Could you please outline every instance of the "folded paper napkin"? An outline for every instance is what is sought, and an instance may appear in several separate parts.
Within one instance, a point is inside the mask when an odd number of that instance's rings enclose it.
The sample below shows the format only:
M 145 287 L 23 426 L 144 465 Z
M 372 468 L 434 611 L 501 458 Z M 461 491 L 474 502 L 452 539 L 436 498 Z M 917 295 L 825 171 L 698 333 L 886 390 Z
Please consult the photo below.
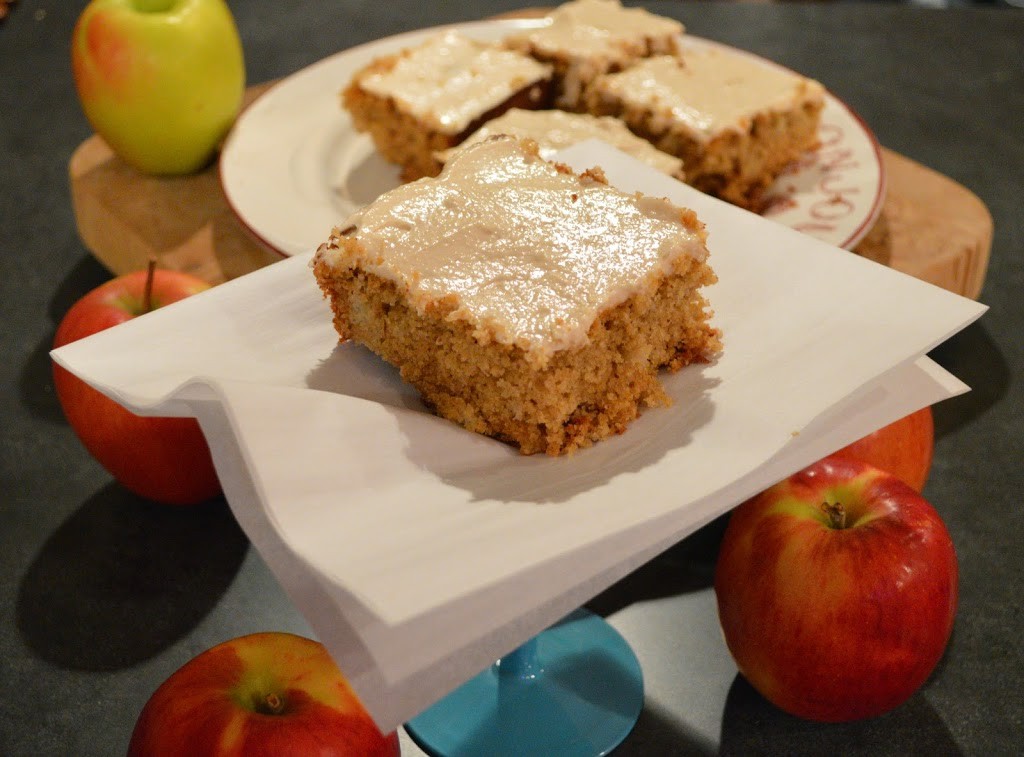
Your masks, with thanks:
M 708 227 L 711 261 L 721 281 L 708 291 L 726 347 L 715 364 L 689 367 L 663 380 L 674 406 L 646 411 L 624 434 L 566 458 L 530 457 L 431 415 L 392 369 L 359 346 L 338 344 L 329 313 L 308 268 L 309 255 L 294 257 L 53 352 L 54 359 L 114 399 L 143 414 L 196 416 L 207 436 L 230 506 L 250 539 L 341 667 L 382 729 L 390 730 L 626 574 L 747 497 L 811 462 L 902 415 L 967 389 L 923 355 L 984 312 L 982 306 L 696 192 L 601 143 L 589 142 L 565 150 L 559 158 L 579 170 L 599 164 L 612 183 L 627 191 L 640 190 L 694 209 Z

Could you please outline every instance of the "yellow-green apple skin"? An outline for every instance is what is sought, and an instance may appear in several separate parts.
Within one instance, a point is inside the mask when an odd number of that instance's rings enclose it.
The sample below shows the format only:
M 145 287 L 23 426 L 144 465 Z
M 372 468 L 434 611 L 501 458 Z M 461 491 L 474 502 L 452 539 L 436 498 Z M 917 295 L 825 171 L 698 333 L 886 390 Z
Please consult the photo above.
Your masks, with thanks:
M 224 0 L 93 0 L 81 13 L 72 35 L 71 62 L 80 103 L 93 128 L 126 163 L 147 174 L 178 175 L 194 173 L 209 164 L 238 113 L 245 88 L 245 72 L 242 46 L 235 22 Z

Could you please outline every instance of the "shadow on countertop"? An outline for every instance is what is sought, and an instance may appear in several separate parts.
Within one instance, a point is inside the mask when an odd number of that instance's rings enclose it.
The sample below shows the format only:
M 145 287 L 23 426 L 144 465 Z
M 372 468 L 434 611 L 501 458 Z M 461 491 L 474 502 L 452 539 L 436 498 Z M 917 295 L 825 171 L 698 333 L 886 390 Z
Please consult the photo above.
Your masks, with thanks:
M 38 656 L 67 670 L 110 671 L 124 669 L 156 655 L 190 633 L 215 606 L 232 583 L 248 551 L 248 542 L 223 499 L 190 508 L 175 508 L 145 501 L 113 482 L 95 493 L 51 534 L 29 566 L 18 589 L 15 621 L 25 644 Z
M 720 543 L 728 522 L 728 513 L 712 521 L 639 568 L 586 603 L 586 607 L 593 612 L 606 617 L 635 603 L 696 592 L 712 587 L 714 582 L 714 571 Z
M 737 675 L 728 693 L 723 717 L 719 753 L 723 757 L 731 755 L 787 755 L 791 757 L 817 755 L 958 755 L 962 753 L 945 723 L 920 691 L 906 702 L 887 714 L 875 718 L 847 723 L 818 723 L 800 719 L 785 713 L 767 702 L 741 675 Z
M 986 315 L 938 346 L 929 353 L 929 357 L 956 376 L 970 387 L 971 391 L 937 404 L 934 410 L 936 440 L 966 425 L 990 409 L 1007 395 L 1012 379 L 1010 368 L 998 344 L 989 333 L 985 326 Z

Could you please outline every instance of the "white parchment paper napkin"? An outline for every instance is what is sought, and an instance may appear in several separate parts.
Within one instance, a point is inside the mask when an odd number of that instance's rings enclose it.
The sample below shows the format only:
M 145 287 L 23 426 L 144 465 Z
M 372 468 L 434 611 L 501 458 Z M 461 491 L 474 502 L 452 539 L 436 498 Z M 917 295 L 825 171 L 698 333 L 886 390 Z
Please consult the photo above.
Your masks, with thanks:
M 642 190 L 693 208 L 708 226 L 712 263 L 721 281 L 708 291 L 726 347 L 715 364 L 690 367 L 663 380 L 675 405 L 646 412 L 626 433 L 567 458 L 525 457 L 499 442 L 470 433 L 429 413 L 394 370 L 360 347 L 339 343 L 308 266 L 309 255 L 294 257 L 53 352 L 54 359 L 127 407 L 144 414 L 196 416 L 206 433 L 230 506 L 257 549 L 330 650 L 383 730 L 391 729 L 629 572 L 745 498 L 822 456 L 909 412 L 967 389 L 923 354 L 982 314 L 985 307 L 698 193 L 599 143 L 583 143 L 564 152 L 560 159 L 579 169 L 600 165 L 612 183 L 627 191 Z

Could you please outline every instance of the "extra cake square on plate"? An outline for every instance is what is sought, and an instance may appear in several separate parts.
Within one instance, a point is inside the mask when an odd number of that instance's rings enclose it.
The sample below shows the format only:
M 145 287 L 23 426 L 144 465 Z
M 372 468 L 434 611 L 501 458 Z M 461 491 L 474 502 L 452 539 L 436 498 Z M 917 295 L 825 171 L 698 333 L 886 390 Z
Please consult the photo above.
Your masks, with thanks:
M 438 414 L 473 431 L 513 443 L 524 453 L 564 454 L 623 431 L 645 406 L 668 404 L 658 373 L 714 358 L 721 346 L 702 289 L 716 280 L 708 259 L 704 227 L 692 212 L 663 199 L 623 193 L 608 185 L 598 168 L 580 174 L 540 158 L 535 143 L 501 135 L 457 152 L 438 177 L 398 186 L 348 218 L 316 252 L 312 264 L 317 281 L 330 302 L 338 335 L 365 345 L 399 370 Z
M 675 20 L 655 15 L 641 8 L 623 8 L 618 0 L 573 0 L 558 7 L 545 17 L 547 23 L 539 28 L 510 36 L 504 41 L 507 46 L 529 53 L 537 59 L 553 65 L 555 70 L 555 104 L 558 108 L 576 111 L 584 110 L 584 92 L 600 74 L 622 70 L 639 60 L 653 55 L 674 54 L 678 51 L 679 40 L 684 31 L 683 25 Z
M 434 154 L 456 145 L 483 123 L 510 108 L 541 108 L 549 106 L 552 81 L 552 67 L 518 52 L 467 38 L 456 31 L 450 31 L 431 38 L 419 45 L 376 60 L 355 74 L 342 93 L 342 104 L 350 114 L 356 129 L 370 134 L 379 152 L 388 160 L 402 167 L 402 178 L 407 181 L 436 174 L 440 167 Z
M 683 159 L 687 184 L 747 209 L 759 210 L 763 192 L 786 166 L 818 145 L 818 131 L 825 89 L 817 82 L 790 71 L 738 53 L 714 48 L 684 51 L 682 58 L 663 56 L 647 59 L 621 72 L 602 76 L 588 91 L 587 104 L 590 113 L 619 117 L 637 134 L 651 141 L 657 148 Z
M 514 108 L 483 125 L 458 146 L 438 154 L 439 161 L 445 163 L 458 149 L 503 134 L 536 141 L 542 157 L 549 158 L 557 151 L 590 139 L 598 139 L 630 155 L 658 171 L 682 180 L 684 176 L 682 160 L 657 149 L 649 142 L 635 135 L 619 120 L 611 117 L 552 110 L 525 110 Z

